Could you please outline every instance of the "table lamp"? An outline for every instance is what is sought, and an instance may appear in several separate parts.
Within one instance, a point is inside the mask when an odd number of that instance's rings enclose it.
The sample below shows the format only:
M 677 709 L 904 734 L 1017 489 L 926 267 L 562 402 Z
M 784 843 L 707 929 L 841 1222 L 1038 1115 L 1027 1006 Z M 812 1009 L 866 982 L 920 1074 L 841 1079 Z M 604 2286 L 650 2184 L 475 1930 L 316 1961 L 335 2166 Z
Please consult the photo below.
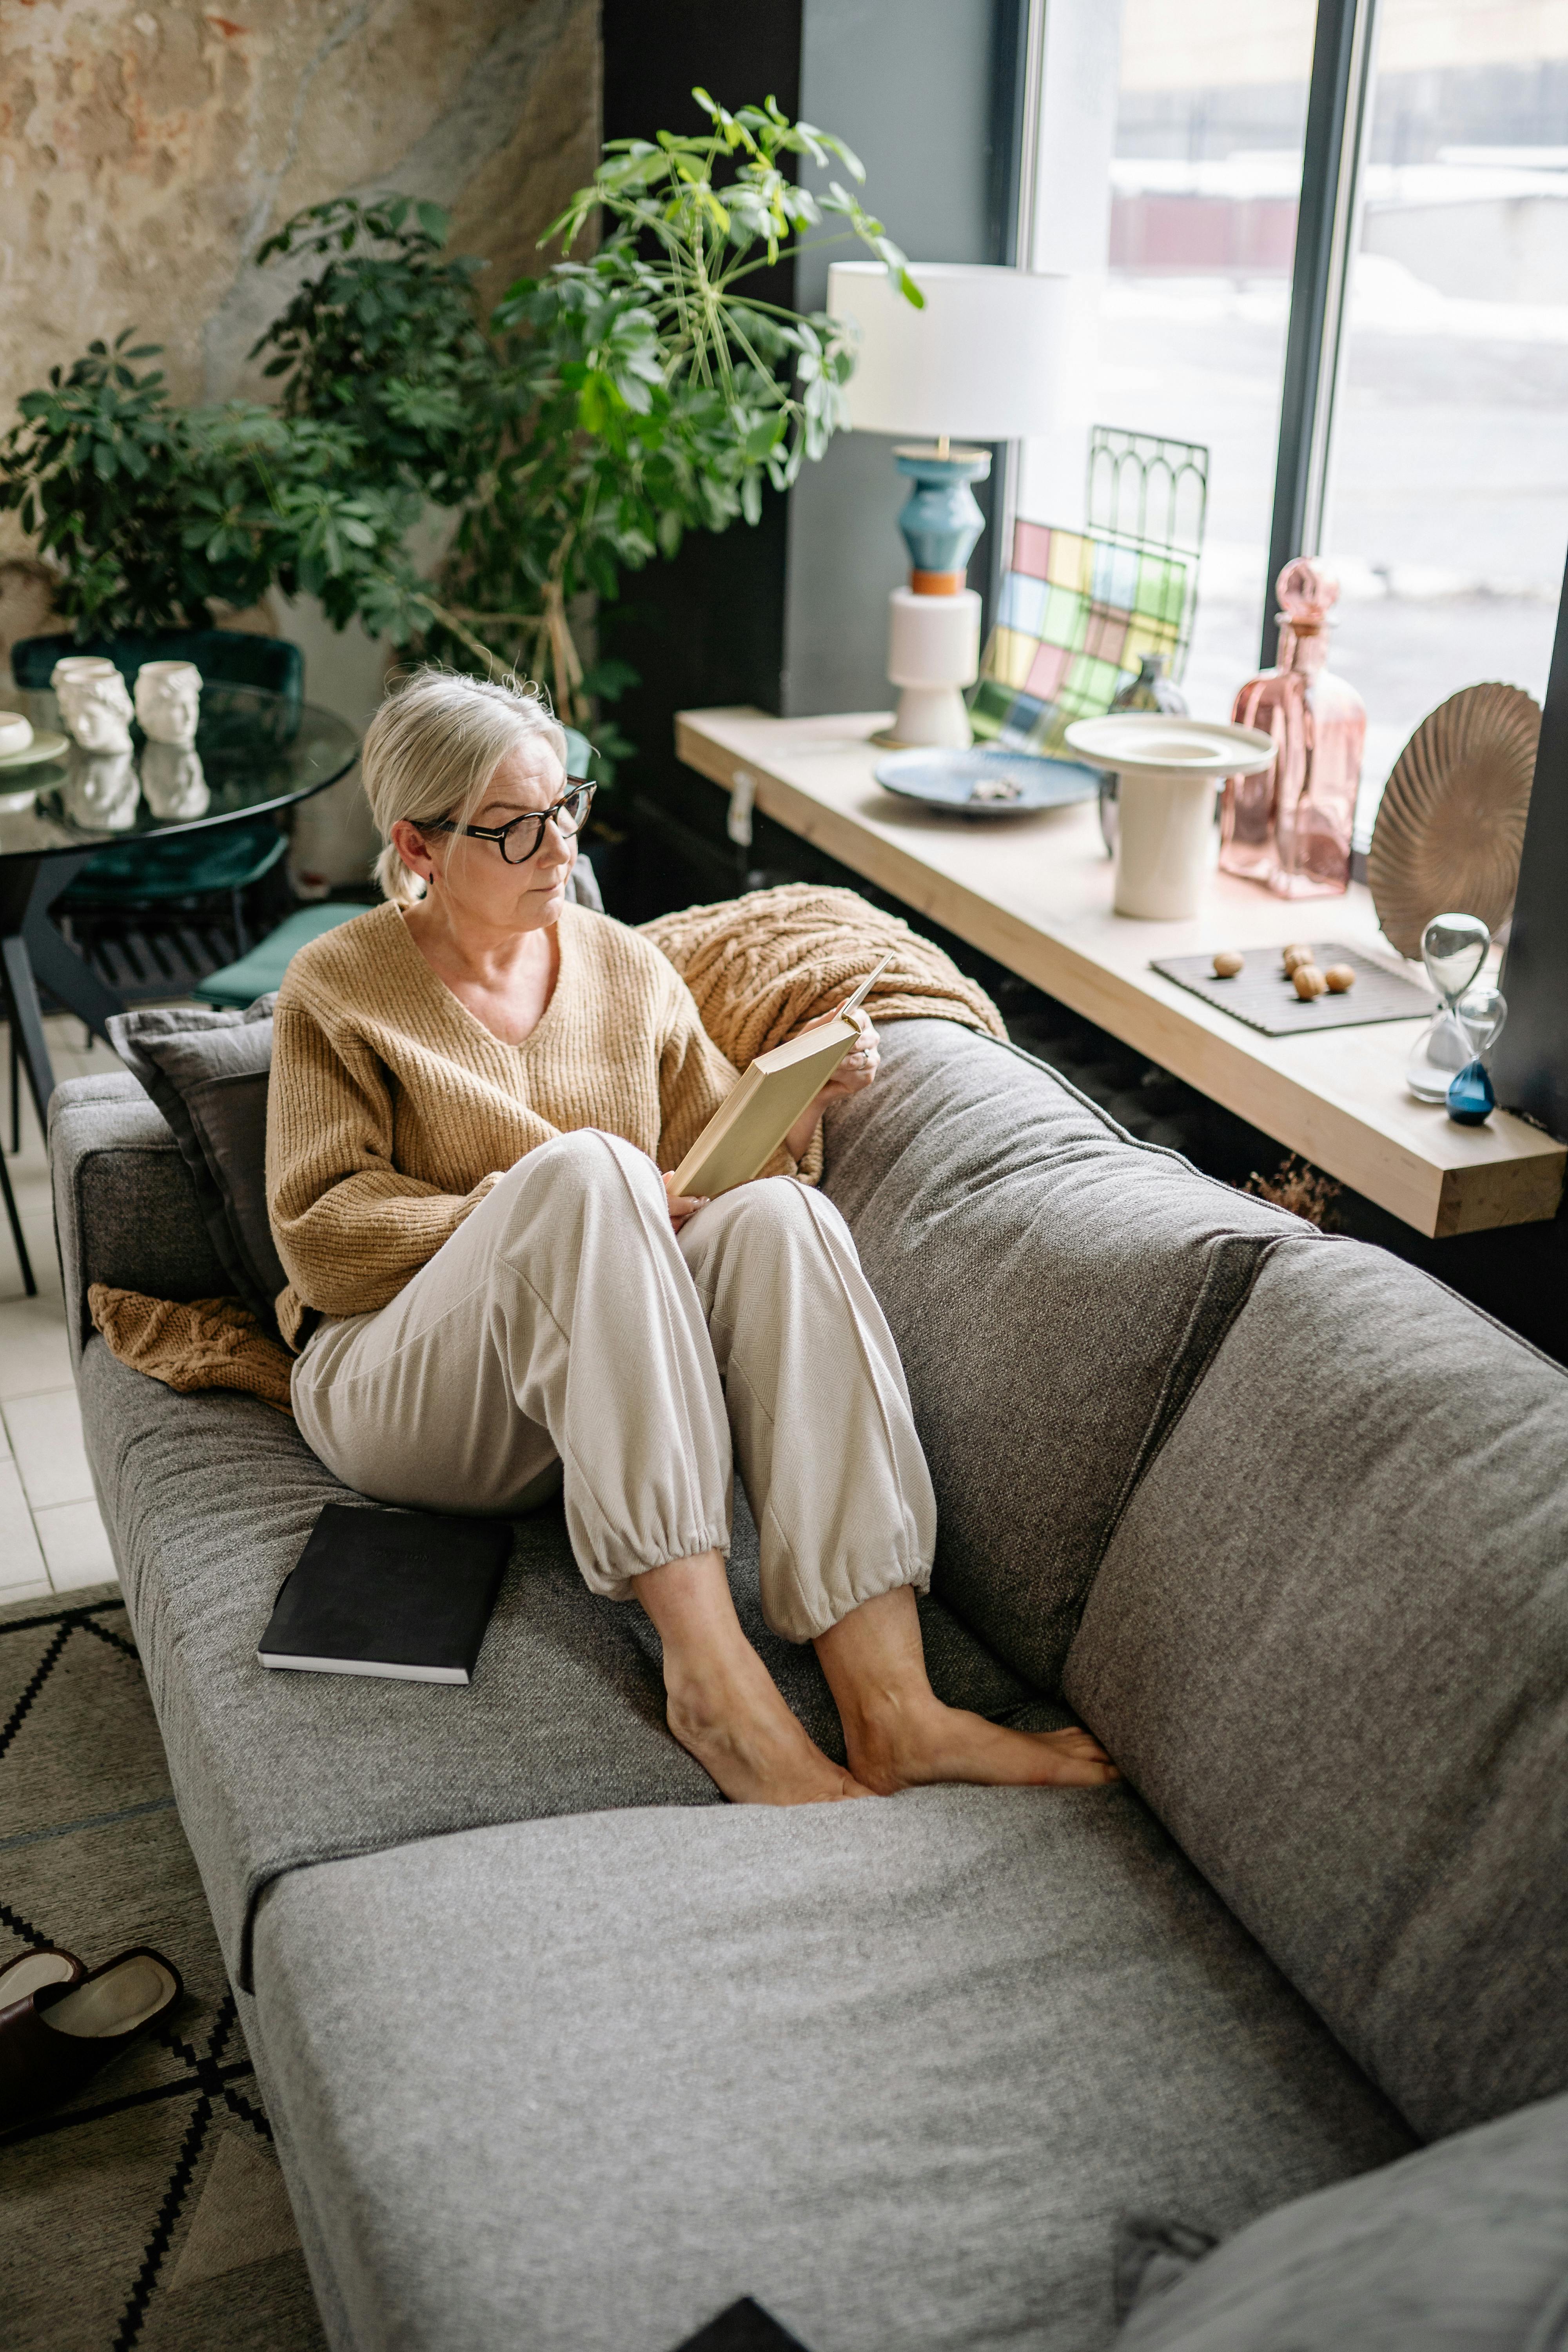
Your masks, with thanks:
M 858 363 L 846 390 L 852 429 L 911 436 L 893 452 L 898 471 L 913 484 L 898 522 L 910 555 L 910 580 L 890 598 L 889 677 L 900 692 L 890 740 L 901 744 L 967 747 L 973 738 L 962 692 L 979 674 L 981 599 L 964 585 L 966 566 L 984 520 L 969 486 L 990 473 L 991 451 L 964 444 L 1011 440 L 1047 430 L 1055 418 L 1058 376 L 1067 342 L 1068 277 L 979 265 L 910 263 L 910 271 L 926 299 L 920 311 L 905 301 L 878 262 L 834 264 L 829 270 L 827 310 L 858 330 Z

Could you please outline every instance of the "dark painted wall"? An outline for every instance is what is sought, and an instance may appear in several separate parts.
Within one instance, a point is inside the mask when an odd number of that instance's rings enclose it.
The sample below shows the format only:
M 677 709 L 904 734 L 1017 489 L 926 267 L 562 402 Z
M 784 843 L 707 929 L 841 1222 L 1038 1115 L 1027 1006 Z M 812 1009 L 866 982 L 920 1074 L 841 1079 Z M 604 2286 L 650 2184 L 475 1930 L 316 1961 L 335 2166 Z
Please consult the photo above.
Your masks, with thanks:
M 638 851 L 616 860 L 616 911 L 636 916 L 734 887 L 742 869 L 724 843 L 721 797 L 675 761 L 670 721 L 676 709 L 737 703 L 798 711 L 885 704 L 886 594 L 904 573 L 895 519 L 900 499 L 886 441 L 849 436 L 786 499 L 768 497 L 760 525 L 689 537 L 676 558 L 624 580 L 620 603 L 600 606 L 599 644 L 641 674 L 615 715 L 637 749 L 604 814 L 635 832 Z M 1012 66 L 1021 0 L 750 0 L 743 9 L 706 0 L 604 0 L 604 134 L 608 140 L 700 124 L 689 89 L 699 82 L 729 107 L 766 98 L 842 135 L 868 164 L 867 200 L 917 259 L 1004 259 L 1016 89 Z M 826 295 L 826 258 L 767 289 L 773 299 L 812 307 Z M 977 551 L 971 583 L 984 591 L 990 559 L 989 534 Z
M 1568 579 L 1565 575 L 1533 780 L 1517 899 L 1500 983 L 1510 1007 L 1508 1024 L 1491 1059 L 1494 1081 L 1504 1105 L 1525 1111 L 1560 1138 L 1568 1139 Z
M 718 794 L 679 769 L 673 753 L 672 714 L 679 708 L 742 703 L 780 708 L 786 556 L 785 501 L 769 496 L 759 526 L 689 536 L 676 558 L 624 578 L 620 602 L 599 608 L 600 649 L 630 663 L 641 679 L 616 706 L 616 721 L 638 749 L 605 815 L 622 824 L 634 795 L 687 809 L 700 826 L 704 814 L 722 824 Z M 659 129 L 700 131 L 705 120 L 689 93 L 699 84 L 731 109 L 773 95 L 790 115 L 799 114 L 800 0 L 750 0 L 742 7 L 717 0 L 604 0 L 604 138 L 651 137 Z M 621 910 L 638 915 L 692 894 L 671 877 L 667 884 L 647 857 Z M 793 272 L 782 269 L 767 290 L 773 299 L 793 302 Z
M 912 260 L 990 263 L 1008 257 L 996 183 L 1005 183 L 1015 112 L 1011 85 L 999 89 L 997 48 L 1013 57 L 1006 29 L 1017 13 L 991 0 L 805 0 L 800 102 L 805 117 L 842 136 L 867 168 L 863 199 Z M 892 697 L 886 679 L 889 593 L 907 577 L 908 559 L 895 520 L 907 489 L 895 472 L 889 436 L 847 434 L 835 439 L 820 464 L 805 468 L 790 499 L 784 709 L 795 715 L 885 709 Z M 796 296 L 803 309 L 825 305 L 830 258 L 863 258 L 859 247 L 849 242 L 802 260 Z M 993 480 L 976 490 L 988 526 L 972 558 L 969 584 L 984 595 L 989 585 Z M 824 185 L 838 173 L 806 169 L 805 184 Z

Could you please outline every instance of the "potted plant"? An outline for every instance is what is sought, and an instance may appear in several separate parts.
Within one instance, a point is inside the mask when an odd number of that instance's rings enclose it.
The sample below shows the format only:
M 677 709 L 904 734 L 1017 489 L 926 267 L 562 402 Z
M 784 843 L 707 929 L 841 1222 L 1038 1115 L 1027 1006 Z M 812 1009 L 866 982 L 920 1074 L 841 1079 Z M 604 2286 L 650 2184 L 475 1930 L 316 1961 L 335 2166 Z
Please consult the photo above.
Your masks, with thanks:
M 296 398 L 278 409 L 245 403 L 186 408 L 172 401 L 162 371 L 140 366 L 161 354 L 126 329 L 110 347 L 101 342 L 18 403 L 18 419 L 0 446 L 0 507 L 14 509 L 56 574 L 55 608 L 74 625 L 68 637 L 26 641 L 13 650 L 20 684 L 44 683 L 56 656 L 69 648 L 107 652 L 129 670 L 153 654 L 184 654 L 209 674 L 300 690 L 300 656 L 286 641 L 212 628 L 210 604 L 246 608 L 273 587 L 316 593 L 334 625 L 377 614 L 406 567 L 402 545 L 428 493 L 461 497 L 472 485 L 450 414 L 456 387 L 486 373 L 490 351 L 474 315 L 470 283 L 479 263 L 442 257 L 447 222 L 439 208 L 394 197 L 332 224 L 342 252 L 262 339 L 280 345 L 268 373 L 297 372 L 297 314 L 312 295 L 341 344 L 359 327 L 352 383 L 331 385 L 305 368 L 315 404 Z M 294 224 L 261 253 L 287 249 Z
M 705 131 L 616 143 L 548 235 L 563 255 L 545 274 L 515 283 L 484 323 L 474 302 L 479 260 L 446 255 L 447 215 L 406 197 L 333 200 L 298 215 L 261 247 L 258 259 L 305 253 L 321 263 L 255 347 L 279 385 L 279 404 L 181 408 L 130 329 L 21 399 L 18 420 L 0 446 L 0 507 L 14 509 L 58 576 L 56 602 L 78 645 L 134 659 L 213 642 L 208 604 L 251 604 L 270 586 L 313 592 L 336 626 L 354 616 L 396 646 L 472 667 L 512 667 L 542 682 L 569 724 L 623 682 L 610 666 L 587 667 L 573 623 L 585 598 L 614 596 L 622 572 L 674 552 L 686 530 L 757 520 L 764 482 L 784 489 L 844 421 L 842 391 L 856 356 L 840 323 L 765 300 L 755 280 L 825 226 L 874 252 L 917 306 L 904 257 L 841 179 L 816 198 L 788 176 L 797 156 L 861 182 L 864 170 L 841 142 L 765 104 L 730 113 L 699 89 Z M 406 551 L 409 528 L 432 502 L 454 516 L 449 552 L 431 579 Z M 33 639 L 14 655 L 48 667 L 68 641 Z M 596 219 L 602 240 L 588 258 L 573 258 Z

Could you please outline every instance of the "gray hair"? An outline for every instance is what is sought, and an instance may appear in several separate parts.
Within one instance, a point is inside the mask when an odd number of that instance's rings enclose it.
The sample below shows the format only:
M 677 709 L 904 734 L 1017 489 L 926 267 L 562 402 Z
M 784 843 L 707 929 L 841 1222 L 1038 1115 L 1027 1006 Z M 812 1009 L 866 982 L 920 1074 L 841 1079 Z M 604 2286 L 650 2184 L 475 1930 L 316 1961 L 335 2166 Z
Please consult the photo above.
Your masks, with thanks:
M 362 776 L 374 820 L 384 845 L 373 870 L 385 898 L 405 905 L 417 902 L 418 885 L 391 840 L 393 825 L 401 819 L 418 825 L 447 817 L 460 824 L 470 822 L 496 767 L 510 752 L 530 742 L 543 741 L 565 772 L 565 735 L 538 689 L 512 677 L 484 680 L 429 665 L 417 670 L 382 703 L 368 729 L 362 751 Z

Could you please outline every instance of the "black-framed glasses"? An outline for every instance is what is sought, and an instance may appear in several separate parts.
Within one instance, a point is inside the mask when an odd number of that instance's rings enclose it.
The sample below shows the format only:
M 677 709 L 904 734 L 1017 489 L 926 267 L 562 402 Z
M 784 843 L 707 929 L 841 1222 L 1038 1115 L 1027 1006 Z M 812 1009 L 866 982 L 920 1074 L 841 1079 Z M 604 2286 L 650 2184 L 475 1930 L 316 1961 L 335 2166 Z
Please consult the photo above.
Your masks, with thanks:
M 529 861 L 541 847 L 546 825 L 553 820 L 559 833 L 567 837 L 576 835 L 585 822 L 596 788 L 591 783 L 575 784 L 553 805 L 540 812 L 526 812 L 499 828 L 474 825 L 458 826 L 449 818 L 421 823 L 419 831 L 442 831 L 497 843 L 506 862 L 516 865 Z

